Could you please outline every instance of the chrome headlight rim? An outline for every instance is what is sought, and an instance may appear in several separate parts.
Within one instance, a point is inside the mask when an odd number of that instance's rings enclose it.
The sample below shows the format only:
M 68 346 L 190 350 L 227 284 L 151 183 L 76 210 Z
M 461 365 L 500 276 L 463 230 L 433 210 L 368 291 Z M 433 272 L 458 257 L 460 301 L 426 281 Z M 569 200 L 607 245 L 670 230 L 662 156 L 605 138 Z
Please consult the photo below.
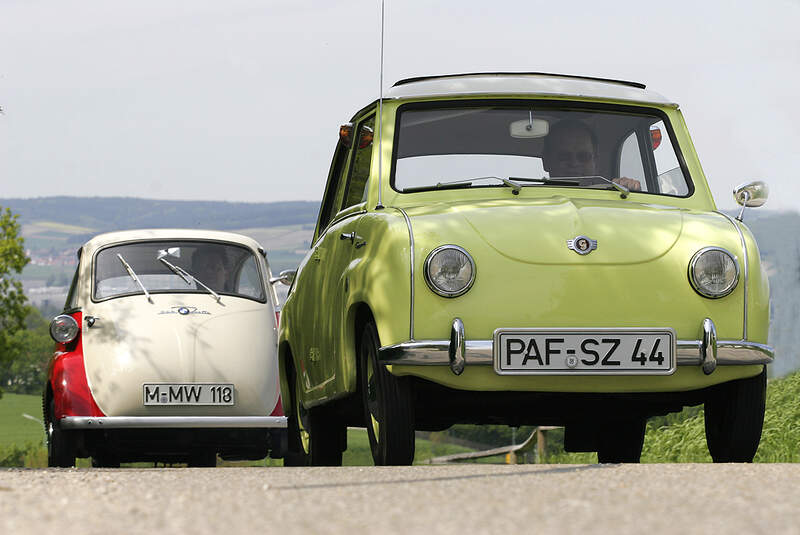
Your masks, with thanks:
M 50 324 L 49 330 L 51 338 L 58 343 L 63 344 L 68 344 L 76 339 L 80 331 L 80 327 L 77 321 L 71 316 L 66 314 L 62 314 L 54 317 Z M 65 322 L 70 330 L 71 334 L 67 336 L 58 336 L 56 329 L 59 322 Z
M 461 296 L 471 289 L 476 277 L 476 265 L 474 260 L 470 254 L 462 247 L 452 244 L 446 244 L 437 247 L 429 253 L 425 261 L 423 270 L 424 278 L 429 288 L 435 293 L 443 297 L 451 298 Z M 451 292 L 440 288 L 431 280 L 429 268 L 434 257 L 440 252 L 449 249 L 456 250 L 464 254 L 471 266 L 471 276 L 467 284 L 460 290 L 455 292 Z
M 736 255 L 724 248 L 716 246 L 709 246 L 700 249 L 693 255 L 688 268 L 688 277 L 693 289 L 702 296 L 711 299 L 719 299 L 729 295 L 737 288 L 740 277 L 740 267 Z M 701 256 L 710 251 L 718 251 L 728 256 L 733 262 L 735 269 L 735 276 L 733 281 L 730 285 L 724 292 L 717 294 L 711 293 L 702 288 L 695 279 L 695 267 Z

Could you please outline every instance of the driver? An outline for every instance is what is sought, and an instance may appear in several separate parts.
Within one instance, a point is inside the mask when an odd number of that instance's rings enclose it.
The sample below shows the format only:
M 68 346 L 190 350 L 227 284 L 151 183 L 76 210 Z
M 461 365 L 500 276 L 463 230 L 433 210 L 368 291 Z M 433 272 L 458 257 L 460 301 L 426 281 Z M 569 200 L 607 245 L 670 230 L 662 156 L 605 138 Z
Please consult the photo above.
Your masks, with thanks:
M 201 248 L 195 254 L 193 258 L 193 274 L 202 282 L 215 291 L 226 291 L 228 273 L 225 261 L 225 256 L 222 250 L 215 248 Z
M 599 175 L 597 168 L 597 139 L 591 128 L 582 122 L 568 118 L 559 122 L 550 128 L 549 134 L 545 137 L 542 161 L 544 169 L 549 172 L 550 178 L 579 177 L 589 177 Z M 638 180 L 624 177 L 611 180 L 633 191 L 641 191 L 641 186 Z

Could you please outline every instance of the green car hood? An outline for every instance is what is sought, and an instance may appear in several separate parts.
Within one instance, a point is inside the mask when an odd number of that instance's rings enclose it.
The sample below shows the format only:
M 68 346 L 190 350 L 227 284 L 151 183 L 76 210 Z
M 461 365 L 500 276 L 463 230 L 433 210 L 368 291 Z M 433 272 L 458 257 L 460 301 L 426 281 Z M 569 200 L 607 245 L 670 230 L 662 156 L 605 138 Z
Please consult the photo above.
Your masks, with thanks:
M 667 253 L 680 237 L 683 225 L 683 212 L 673 207 L 637 203 L 626 200 L 571 199 L 563 196 L 556 196 L 543 199 L 488 200 L 478 203 L 443 203 L 408 209 L 406 213 L 422 226 L 418 227 L 424 234 L 427 221 L 437 225 L 440 216 L 446 216 L 439 221 L 444 225 L 453 226 L 453 215 L 460 216 L 488 246 L 503 256 L 516 261 L 533 264 L 627 264 L 647 262 Z M 597 251 L 587 255 L 580 255 L 567 248 L 567 240 L 583 235 L 597 242 Z

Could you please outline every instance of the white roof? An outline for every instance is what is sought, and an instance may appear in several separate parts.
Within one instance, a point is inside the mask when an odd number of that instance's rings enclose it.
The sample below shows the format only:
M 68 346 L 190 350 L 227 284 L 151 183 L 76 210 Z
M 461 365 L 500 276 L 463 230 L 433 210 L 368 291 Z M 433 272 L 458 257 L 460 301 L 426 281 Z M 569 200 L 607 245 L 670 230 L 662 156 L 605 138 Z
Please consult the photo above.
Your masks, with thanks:
M 261 247 L 259 243 L 253 239 L 246 236 L 234 233 L 208 230 L 184 229 L 139 229 L 105 233 L 96 236 L 84 244 L 84 252 L 91 254 L 96 250 L 110 244 L 122 242 L 144 240 L 206 240 L 232 242 L 246 246 L 257 251 Z
M 425 97 L 478 95 L 483 96 L 496 95 L 500 96 L 513 95 L 560 96 L 594 99 L 605 99 L 677 107 L 677 105 L 658 93 L 645 89 L 642 84 L 609 80 L 594 79 L 565 75 L 558 75 L 531 73 L 478 73 L 474 74 L 450 75 L 413 79 L 396 84 L 384 94 L 385 98 L 400 99 Z

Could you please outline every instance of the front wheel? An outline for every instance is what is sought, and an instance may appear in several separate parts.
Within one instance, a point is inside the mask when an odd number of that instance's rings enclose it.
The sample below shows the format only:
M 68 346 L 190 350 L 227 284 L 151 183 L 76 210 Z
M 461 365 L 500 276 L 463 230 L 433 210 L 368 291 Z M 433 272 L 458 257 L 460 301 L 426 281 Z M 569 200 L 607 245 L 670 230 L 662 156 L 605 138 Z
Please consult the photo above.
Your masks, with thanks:
M 411 388 L 406 378 L 393 376 L 377 359 L 379 344 L 377 330 L 374 324 L 370 322 L 365 327 L 362 334 L 359 355 L 361 388 L 365 422 L 367 428 L 373 460 L 376 465 L 409 465 L 413 462 L 415 450 L 415 437 L 414 428 L 415 422 L 414 407 Z
M 766 393 L 766 366 L 761 373 L 754 377 L 724 383 L 713 388 L 705 402 L 704 406 L 706 438 L 709 451 L 714 463 L 733 462 L 752 462 L 758 448 L 761 436 L 765 411 Z
M 68 431 L 63 430 L 55 417 L 54 402 L 51 398 L 49 405 L 46 423 L 48 456 L 48 467 L 74 467 L 76 459 L 76 446 L 74 436 Z

